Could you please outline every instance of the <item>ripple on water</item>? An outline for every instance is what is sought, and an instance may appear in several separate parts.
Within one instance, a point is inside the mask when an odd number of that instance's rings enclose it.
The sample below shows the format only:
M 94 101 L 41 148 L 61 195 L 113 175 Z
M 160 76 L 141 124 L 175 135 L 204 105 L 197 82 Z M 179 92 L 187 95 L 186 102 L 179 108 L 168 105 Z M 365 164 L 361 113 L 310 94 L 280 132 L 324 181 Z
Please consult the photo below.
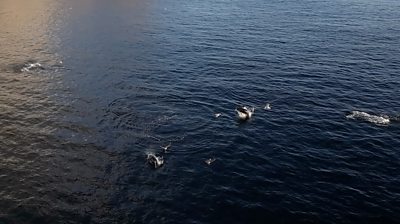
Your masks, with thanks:
M 132 97 L 120 98 L 113 101 L 108 105 L 104 115 L 100 122 L 103 128 L 115 133 L 119 133 L 124 138 L 132 138 L 132 143 L 137 143 L 144 147 L 151 145 L 169 144 L 167 142 L 175 142 L 182 141 L 188 135 L 199 135 L 207 130 L 213 120 L 213 105 L 206 102 L 189 100 L 184 98 L 171 95 L 161 96 L 141 95 Z

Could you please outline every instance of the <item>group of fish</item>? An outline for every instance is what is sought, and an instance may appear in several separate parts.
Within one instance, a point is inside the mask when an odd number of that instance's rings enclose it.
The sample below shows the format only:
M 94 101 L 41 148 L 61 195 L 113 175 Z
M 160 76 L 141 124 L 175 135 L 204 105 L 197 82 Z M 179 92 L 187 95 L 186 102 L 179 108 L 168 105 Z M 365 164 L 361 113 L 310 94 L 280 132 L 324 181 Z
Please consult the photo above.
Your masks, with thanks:
M 354 119 L 361 120 L 373 123 L 379 125 L 388 125 L 392 121 L 400 121 L 400 116 L 394 117 L 390 117 L 386 115 L 381 115 L 381 116 L 369 114 L 365 112 L 357 111 L 352 111 L 346 115 L 346 119 Z M 242 121 L 249 120 L 253 116 L 255 109 L 254 107 L 240 106 L 235 109 L 238 119 Z M 147 162 L 155 168 L 159 168 L 164 164 L 164 160 L 163 156 L 157 155 L 153 153 L 147 154 Z M 165 146 L 161 146 L 163 153 L 167 153 L 169 149 L 172 145 L 171 143 Z M 212 163 L 216 161 L 216 158 L 209 158 L 204 161 L 207 165 L 211 165 Z M 270 110 L 272 106 L 268 103 L 262 108 L 265 110 Z M 223 115 L 222 113 L 216 113 L 213 115 L 217 118 Z
M 251 118 L 256 108 L 252 107 L 244 106 L 240 106 L 235 109 L 238 119 L 245 121 Z M 149 164 L 156 169 L 157 168 L 161 167 L 164 163 L 164 157 L 160 155 L 158 155 L 154 153 L 151 153 L 147 154 L 147 163 Z M 168 145 L 164 146 L 159 146 L 163 149 L 163 153 L 167 153 L 172 145 L 170 142 Z M 212 163 L 216 161 L 216 158 L 209 158 L 204 161 L 207 165 L 211 165 Z M 265 111 L 266 110 L 270 110 L 271 108 L 270 104 L 268 103 L 263 107 Z M 221 113 L 217 113 L 213 115 L 217 118 L 219 117 L 223 114 Z
M 388 125 L 393 121 L 400 121 L 400 116 L 390 117 L 386 115 L 379 115 L 381 116 L 369 114 L 365 112 L 359 111 L 352 111 L 346 115 L 346 119 L 354 119 L 366 121 L 372 123 L 379 125 Z M 238 120 L 245 121 L 250 119 L 254 113 L 255 109 L 254 107 L 244 106 L 238 106 L 235 110 L 237 114 Z M 163 156 L 152 153 L 148 153 L 147 156 L 147 162 L 155 168 L 159 168 L 164 164 L 164 160 Z M 36 62 L 30 62 L 25 64 L 20 70 L 22 72 L 28 72 L 32 70 L 41 69 L 45 69 L 40 63 Z M 163 153 L 167 153 L 172 145 L 170 142 L 167 146 L 161 146 Z M 212 163 L 216 161 L 216 158 L 209 158 L 204 161 L 207 165 L 211 165 Z M 262 108 L 265 110 L 269 110 L 272 108 L 269 102 Z M 217 118 L 223 115 L 222 113 L 216 113 L 213 115 Z M 58 62 L 61 64 L 64 62 L 60 61 Z
M 155 169 L 160 167 L 164 164 L 164 160 L 163 156 L 159 155 L 157 155 L 154 153 L 151 153 L 147 154 L 147 163 L 154 167 Z M 169 149 L 172 145 L 170 142 L 168 145 L 164 146 L 159 146 L 163 149 L 163 153 L 167 153 Z M 210 165 L 217 159 L 213 158 L 209 158 L 204 161 L 207 165 Z

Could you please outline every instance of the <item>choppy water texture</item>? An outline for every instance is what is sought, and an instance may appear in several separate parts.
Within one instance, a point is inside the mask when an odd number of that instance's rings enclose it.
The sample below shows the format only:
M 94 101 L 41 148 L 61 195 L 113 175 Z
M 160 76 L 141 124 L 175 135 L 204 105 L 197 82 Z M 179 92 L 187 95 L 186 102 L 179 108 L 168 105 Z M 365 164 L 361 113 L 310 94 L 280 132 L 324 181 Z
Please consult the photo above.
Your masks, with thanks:
M 400 2 L 396 0 L 287 0 L 212 1 L 208 0 L 129 0 L 110 1 L 0 0 L 0 223 L 390 223 L 400 221 L 400 119 Z M 248 122 L 237 122 L 234 109 L 237 105 L 255 106 L 255 113 Z M 145 161 L 149 152 L 163 156 L 164 164 L 156 170 Z M 161 146 L 172 145 L 164 154 Z M 271 109 L 263 109 L 268 102 Z

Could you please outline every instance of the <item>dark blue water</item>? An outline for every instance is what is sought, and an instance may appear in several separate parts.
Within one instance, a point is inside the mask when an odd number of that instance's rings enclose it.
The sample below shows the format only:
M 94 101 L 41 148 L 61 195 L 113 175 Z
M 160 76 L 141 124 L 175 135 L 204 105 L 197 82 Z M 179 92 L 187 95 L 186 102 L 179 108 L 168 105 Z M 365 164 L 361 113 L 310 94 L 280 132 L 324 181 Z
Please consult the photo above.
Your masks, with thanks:
M 132 0 L 104 1 L 0 0 L 0 223 L 395 223 L 400 221 L 400 103 L 400 2 L 393 0 L 287 0 L 212 1 L 208 0 Z M 234 110 L 237 105 L 255 106 L 255 114 L 246 122 L 238 122 Z M 164 156 L 165 164 L 156 170 L 146 163 L 147 153 L 157 153 Z M 345 117 L 352 111 L 366 112 L 358 117 Z M 160 146 L 172 145 L 168 153 L 162 153 Z M 389 119 L 389 123 L 381 124 L 372 118 Z M 217 159 L 210 166 L 203 161 L 210 158 Z M 262 109 L 269 102 L 271 110 Z

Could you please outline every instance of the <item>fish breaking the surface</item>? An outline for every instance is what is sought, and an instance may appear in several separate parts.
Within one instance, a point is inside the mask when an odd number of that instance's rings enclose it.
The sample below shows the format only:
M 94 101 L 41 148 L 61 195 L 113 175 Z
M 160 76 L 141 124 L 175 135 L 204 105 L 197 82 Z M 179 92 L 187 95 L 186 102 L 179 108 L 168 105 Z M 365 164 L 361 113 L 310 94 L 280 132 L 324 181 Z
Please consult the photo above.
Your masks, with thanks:
M 152 153 L 149 153 L 147 156 L 147 161 L 149 164 L 154 166 L 154 168 L 158 168 L 162 166 L 164 164 L 164 160 L 162 156 L 158 156 Z
M 204 161 L 207 165 L 211 165 L 211 163 L 212 163 L 217 159 L 213 158 L 210 158 Z
M 264 110 L 271 110 L 271 107 L 269 103 L 268 103 L 264 106 Z
M 163 151 L 165 154 L 172 145 L 170 142 L 168 145 L 164 146 L 160 146 L 163 150 Z
M 251 118 L 253 114 L 255 109 L 254 107 L 250 108 L 249 108 L 245 106 L 239 106 L 241 107 L 237 107 L 235 110 L 237 113 L 239 119 L 243 120 L 247 120 Z
M 346 118 L 351 119 L 355 119 L 362 120 L 373 123 L 379 125 L 387 125 L 390 123 L 390 119 L 388 116 L 384 115 L 380 116 L 376 115 L 372 115 L 365 112 L 359 111 L 352 111 L 350 114 L 346 115 Z
M 43 67 L 40 63 L 36 62 L 37 63 L 27 63 L 26 66 L 25 64 L 23 68 L 21 68 L 21 72 L 28 72 L 32 70 L 39 69 L 43 69 Z

